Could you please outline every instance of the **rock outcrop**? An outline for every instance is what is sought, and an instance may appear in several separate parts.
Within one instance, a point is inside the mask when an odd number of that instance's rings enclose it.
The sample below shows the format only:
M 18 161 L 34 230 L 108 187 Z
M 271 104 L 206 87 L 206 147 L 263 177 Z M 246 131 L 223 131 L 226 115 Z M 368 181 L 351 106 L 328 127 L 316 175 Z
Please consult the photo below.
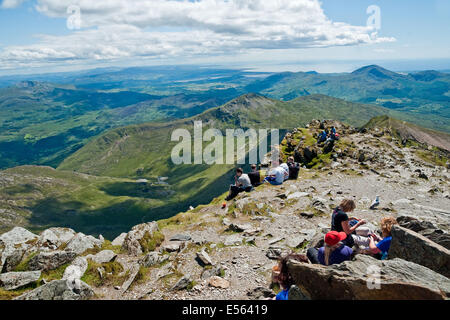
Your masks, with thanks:
M 303 263 L 292 260 L 288 263 L 289 271 L 293 277 L 297 286 L 299 287 L 306 297 L 313 299 L 349 300 L 400 300 L 405 299 L 412 300 L 433 299 L 442 300 L 450 297 L 450 280 L 442 275 L 420 265 L 400 259 L 386 260 L 378 260 L 366 255 L 358 255 L 354 261 L 347 261 L 339 265 L 327 266 Z
M 54 280 L 33 290 L 22 295 L 14 299 L 17 300 L 86 300 L 94 296 L 92 288 L 85 283 L 80 280 L 80 288 L 74 288 L 69 281 L 63 280 Z
M 145 242 L 152 238 L 154 232 L 158 231 L 158 226 L 156 222 L 149 222 L 151 223 L 146 223 L 135 226 L 132 229 L 126 236 L 123 243 L 123 247 L 129 254 L 133 255 L 138 256 L 148 251 L 145 247 Z
M 391 231 L 392 235 L 392 239 L 391 246 L 389 250 L 389 258 L 399 258 L 420 264 L 429 268 L 447 277 L 450 277 L 450 250 L 447 249 L 437 244 L 425 237 L 411 230 L 398 226 L 394 226 Z
M 76 256 L 77 256 L 75 252 L 69 251 L 54 251 L 52 252 L 41 252 L 36 255 L 32 258 L 30 260 L 28 264 L 28 268 L 33 271 L 40 270 L 44 271 L 53 270 L 57 268 L 74 260 Z
M 30 272 L 12 272 L 8 273 L 0 274 L 0 288 L 7 290 L 14 290 L 36 282 L 38 281 L 41 275 L 41 271 L 32 271 Z
M 85 235 L 82 233 L 77 233 L 68 243 L 65 249 L 67 251 L 71 251 L 77 254 L 81 254 L 85 252 L 86 250 L 95 248 L 96 247 L 100 248 L 103 244 L 104 240 L 94 238 L 94 237 L 89 235 Z

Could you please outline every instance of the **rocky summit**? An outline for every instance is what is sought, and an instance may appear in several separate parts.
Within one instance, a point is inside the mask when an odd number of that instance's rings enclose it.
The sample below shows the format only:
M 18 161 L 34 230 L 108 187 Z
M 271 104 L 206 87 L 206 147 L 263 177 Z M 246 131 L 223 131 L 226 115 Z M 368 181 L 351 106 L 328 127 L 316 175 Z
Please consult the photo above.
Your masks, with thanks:
M 88 235 L 66 228 L 53 227 L 37 234 L 17 226 L 0 235 L 0 298 L 24 300 L 149 299 L 264 299 L 273 297 L 280 289 L 272 280 L 272 271 L 279 258 L 288 253 L 306 254 L 307 248 L 320 246 L 325 233 L 329 231 L 332 210 L 344 199 L 354 199 L 357 205 L 354 216 L 365 220 L 377 231 L 382 217 L 394 217 L 400 223 L 392 231 L 393 239 L 388 260 L 379 260 L 367 255 L 359 254 L 351 261 L 329 267 L 291 260 L 288 265 L 296 286 L 291 298 L 308 299 L 450 299 L 450 256 L 449 252 L 450 206 L 448 150 L 401 136 L 390 127 L 372 125 L 368 128 L 357 129 L 336 121 L 321 122 L 316 120 L 303 127 L 295 129 L 286 135 L 280 146 L 282 158 L 293 156 L 302 166 L 297 180 L 288 180 L 281 187 L 264 184 L 249 193 L 243 193 L 224 205 L 225 194 L 208 203 L 165 220 L 150 221 L 137 225 L 114 239 Z M 316 143 L 322 125 L 336 127 L 340 140 Z M 380 271 L 376 289 L 368 288 L 369 269 Z

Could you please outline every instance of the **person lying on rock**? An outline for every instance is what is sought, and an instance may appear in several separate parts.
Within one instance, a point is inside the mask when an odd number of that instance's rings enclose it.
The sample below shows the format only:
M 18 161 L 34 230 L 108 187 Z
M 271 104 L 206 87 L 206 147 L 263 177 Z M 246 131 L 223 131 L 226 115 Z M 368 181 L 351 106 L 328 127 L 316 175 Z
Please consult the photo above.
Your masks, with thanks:
M 352 259 L 353 251 L 350 247 L 346 246 L 343 242 L 347 237 L 347 234 L 344 232 L 330 231 L 325 236 L 324 243 L 325 241 L 324 247 L 318 248 L 309 248 L 307 251 L 307 256 L 311 263 L 316 264 L 329 265 L 338 264 Z
M 229 194 L 227 198 L 224 200 L 228 201 L 231 200 L 236 197 L 239 193 L 244 192 L 248 192 L 252 191 L 252 185 L 249 176 L 246 174 L 244 174 L 242 168 L 238 168 L 236 171 L 235 180 L 235 184 L 230 186 Z
M 344 232 L 348 235 L 343 243 L 351 248 L 354 244 L 353 237 L 349 236 L 354 233 L 357 228 L 367 223 L 365 220 L 361 220 L 354 217 L 349 217 L 347 213 L 353 212 L 356 207 L 355 203 L 352 199 L 347 199 L 342 201 L 340 205 L 332 212 L 331 231 Z
M 387 259 L 388 253 L 390 246 L 392 238 L 391 233 L 392 227 L 399 223 L 392 217 L 384 217 L 381 221 L 382 238 L 378 237 L 375 233 L 370 234 L 370 239 L 369 246 L 370 250 L 373 255 L 380 255 L 381 260 Z

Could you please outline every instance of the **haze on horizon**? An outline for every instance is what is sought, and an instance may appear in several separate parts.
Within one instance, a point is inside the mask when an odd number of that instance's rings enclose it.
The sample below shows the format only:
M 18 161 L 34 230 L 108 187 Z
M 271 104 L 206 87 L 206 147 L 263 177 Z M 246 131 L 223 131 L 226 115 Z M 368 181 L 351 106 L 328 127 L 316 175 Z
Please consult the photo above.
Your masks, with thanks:
M 260 0 L 200 1 L 174 0 L 142 0 L 133 2 L 122 0 L 100 0 L 95 2 L 84 0 L 0 0 L 0 75 L 27 74 L 84 70 L 94 68 L 185 64 L 249 69 L 255 71 L 274 72 L 291 71 L 350 72 L 365 65 L 376 64 L 394 71 L 410 71 L 430 69 L 450 70 L 450 2 L 445 0 L 422 1 L 418 0 L 349 0 L 344 2 L 332 0 L 283 0 L 272 2 Z

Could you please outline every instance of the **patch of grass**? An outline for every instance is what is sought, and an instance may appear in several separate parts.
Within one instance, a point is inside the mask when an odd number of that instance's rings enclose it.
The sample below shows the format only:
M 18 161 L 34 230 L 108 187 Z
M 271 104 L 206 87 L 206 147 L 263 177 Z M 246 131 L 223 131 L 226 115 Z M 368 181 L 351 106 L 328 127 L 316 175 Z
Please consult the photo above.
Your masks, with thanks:
M 120 275 L 124 270 L 122 265 L 118 262 L 114 261 L 106 263 L 100 264 L 96 263 L 89 259 L 88 262 L 88 267 L 85 273 L 81 279 L 83 281 L 89 285 L 97 287 L 107 284 L 116 285 L 121 285 L 126 279 L 128 275 L 128 272 L 123 275 Z M 104 270 L 103 277 L 101 277 L 97 269 L 102 267 Z
M 161 232 L 157 230 L 158 231 L 154 231 L 152 235 L 148 232 L 146 232 L 142 238 L 139 241 L 144 253 L 150 252 L 155 250 L 158 246 L 159 247 L 164 240 L 164 234 Z
M 150 272 L 152 270 L 143 266 L 140 266 L 138 273 L 133 284 L 141 284 L 147 282 L 150 276 Z
M 433 153 L 433 151 L 425 150 L 420 150 L 416 152 L 417 156 L 426 162 L 427 162 L 434 165 L 441 166 L 445 167 L 447 163 L 449 160 L 449 158 L 443 155 L 438 153 L 435 149 Z
M 14 269 L 15 272 L 21 272 L 28 271 L 29 269 L 29 263 L 33 257 L 35 257 L 38 253 L 39 252 L 35 252 L 33 253 L 32 253 L 20 262 Z
M 320 168 L 331 163 L 331 153 L 326 153 L 328 154 L 320 154 L 315 158 L 307 165 L 309 168 L 316 169 Z
M 94 255 L 102 251 L 106 250 L 110 250 L 117 254 L 121 253 L 122 249 L 122 247 L 120 246 L 113 246 L 109 240 L 105 240 L 101 247 L 96 246 L 93 248 L 86 250 L 82 255 L 82 256 L 86 256 L 91 254 Z
M 67 264 L 61 266 L 56 269 L 42 272 L 40 282 L 43 278 L 44 279 L 48 282 L 55 280 L 59 280 L 63 277 L 65 270 L 70 264 L 71 263 L 67 263 Z

